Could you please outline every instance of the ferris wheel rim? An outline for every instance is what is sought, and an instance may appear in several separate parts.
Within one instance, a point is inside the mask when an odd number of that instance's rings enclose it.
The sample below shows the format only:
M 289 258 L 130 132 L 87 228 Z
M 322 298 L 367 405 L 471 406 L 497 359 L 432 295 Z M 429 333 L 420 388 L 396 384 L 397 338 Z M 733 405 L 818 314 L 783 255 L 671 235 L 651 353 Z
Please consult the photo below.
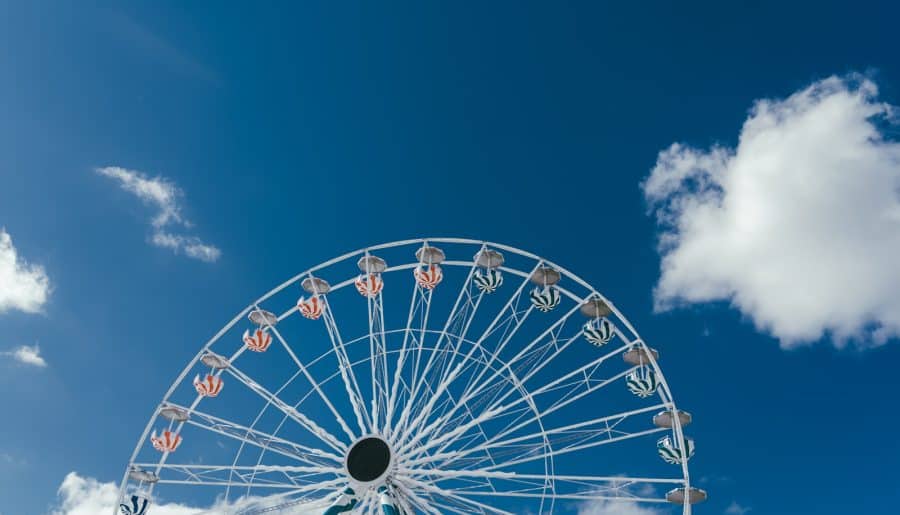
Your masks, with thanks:
M 290 278 L 264 294 L 241 311 L 205 343 L 173 382 L 150 418 L 129 461 L 129 470 L 136 462 L 137 455 L 158 418 L 160 409 L 166 405 L 177 387 L 183 383 L 189 372 L 212 347 L 219 340 L 248 314 L 259 309 L 260 304 L 289 287 L 300 282 L 305 278 L 312 278 L 314 273 L 357 256 L 368 256 L 373 252 L 397 247 L 434 244 L 468 245 L 500 250 L 512 253 L 552 267 L 568 280 L 588 291 L 583 298 L 561 287 L 562 294 L 580 304 L 591 298 L 601 299 L 609 308 L 611 312 L 634 337 L 630 342 L 645 344 L 637 331 L 624 314 L 606 297 L 589 283 L 567 269 L 554 262 L 529 252 L 507 245 L 482 240 L 438 237 L 400 240 L 362 248 L 322 262 Z M 672 393 L 661 369 L 652 353 L 649 353 L 648 364 L 659 378 L 659 393 L 667 409 L 679 412 Z M 686 492 L 691 488 L 687 460 L 682 460 L 682 478 L 681 483 Z M 673 430 L 678 441 L 685 441 L 680 417 L 673 417 Z M 477 264 L 474 257 L 472 261 L 446 261 L 441 263 L 450 266 L 468 266 L 474 268 Z M 417 262 L 385 268 L 384 272 L 392 272 L 416 267 Z M 527 277 L 526 272 L 510 267 L 500 267 L 504 271 L 522 277 Z M 120 487 L 120 499 L 124 491 L 129 477 L 127 468 Z M 352 283 L 352 278 L 332 286 L 332 290 L 338 290 Z M 282 319 L 298 309 L 294 307 L 277 317 Z M 369 335 L 364 335 L 344 343 L 358 343 Z M 690 505 L 685 495 L 685 513 L 690 513 Z M 316 360 L 336 352 L 329 350 L 320 355 Z M 199 396 L 189 409 L 194 409 L 199 402 Z M 244 349 L 240 349 L 232 359 L 238 358 Z M 270 406 L 268 402 L 262 409 L 260 414 Z M 165 453 L 159 464 L 165 464 Z

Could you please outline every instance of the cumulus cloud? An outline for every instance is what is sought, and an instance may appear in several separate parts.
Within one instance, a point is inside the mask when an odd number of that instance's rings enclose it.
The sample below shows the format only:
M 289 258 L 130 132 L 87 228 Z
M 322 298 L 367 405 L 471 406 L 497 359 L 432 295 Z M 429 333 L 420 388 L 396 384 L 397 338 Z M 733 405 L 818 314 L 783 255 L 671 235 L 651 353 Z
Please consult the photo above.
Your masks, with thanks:
M 47 366 L 45 359 L 40 354 L 40 350 L 38 345 L 30 346 L 23 345 L 11 351 L 3 352 L 0 354 L 11 357 L 13 359 L 23 364 L 43 368 Z
M 651 173 L 641 187 L 660 227 L 661 276 L 654 293 L 657 310 L 689 304 L 726 301 L 754 322 L 757 328 L 778 338 L 783 347 L 793 347 L 829 336 L 838 347 L 853 339 L 863 345 L 880 344 L 900 334 L 900 204 L 900 143 L 886 136 L 895 108 L 879 100 L 877 86 L 868 79 L 855 76 L 826 78 L 781 100 L 757 100 L 742 127 L 736 148 L 717 146 L 704 150 L 676 144 L 661 152 Z
M 81 476 L 76 472 L 70 472 L 64 479 L 58 490 L 58 497 L 56 505 L 50 509 L 49 515 L 94 515 L 111 513 L 117 504 L 118 486 L 112 482 L 101 482 L 93 478 Z M 154 515 L 230 515 L 254 506 L 260 506 L 260 498 L 243 498 L 233 503 L 219 502 L 210 507 L 201 508 L 175 503 L 153 503 L 148 511 Z M 308 509 L 294 512 L 298 515 L 309 515 L 321 513 L 323 507 L 310 505 Z
M 183 253 L 189 257 L 207 262 L 215 262 L 222 254 L 217 247 L 205 243 L 197 237 L 173 233 L 171 227 L 191 228 L 192 224 L 183 216 L 180 201 L 183 197 L 181 190 L 170 180 L 160 176 L 150 177 L 139 171 L 126 169 L 119 167 L 103 167 L 95 170 L 98 174 L 116 181 L 122 189 L 134 195 L 145 204 L 155 209 L 156 213 L 151 220 L 153 231 L 149 241 L 158 247 L 167 248 L 177 253 Z
M 30 264 L 20 257 L 12 242 L 11 236 L 4 229 L 0 227 L 0 314 L 14 309 L 28 313 L 36 313 L 40 311 L 48 299 L 50 292 L 50 281 L 42 266 Z
M 58 491 L 58 504 L 50 511 L 50 515 L 94 515 L 108 513 L 112 513 L 113 507 L 117 505 L 118 487 L 112 482 L 102 483 L 93 478 L 83 477 L 72 471 L 64 479 Z M 157 515 L 199 515 L 203 510 L 176 504 L 161 504 L 152 506 L 152 510 L 148 510 Z

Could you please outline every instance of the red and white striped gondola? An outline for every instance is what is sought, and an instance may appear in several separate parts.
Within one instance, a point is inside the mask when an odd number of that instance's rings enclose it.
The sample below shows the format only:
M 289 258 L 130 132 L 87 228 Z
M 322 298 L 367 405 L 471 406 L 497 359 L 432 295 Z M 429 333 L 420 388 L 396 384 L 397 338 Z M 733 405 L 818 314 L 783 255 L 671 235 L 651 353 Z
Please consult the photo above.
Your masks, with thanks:
M 155 449 L 161 452 L 173 452 L 178 448 L 182 441 L 182 437 L 178 434 L 169 430 L 165 430 L 158 434 L 155 429 L 150 437 L 152 445 Z
M 224 381 L 220 376 L 208 374 L 202 380 L 199 375 L 195 376 L 193 384 L 198 394 L 205 397 L 216 397 L 221 391 L 224 385 Z
M 250 330 L 246 330 L 243 335 L 243 341 L 250 351 L 261 353 L 266 351 L 272 343 L 272 335 L 267 332 L 264 328 L 258 328 L 251 333 Z
M 443 279 L 443 271 L 439 264 L 445 260 L 445 254 L 441 249 L 426 244 L 417 250 L 416 254 L 419 264 L 413 271 L 416 282 L 421 287 L 428 290 L 434 289 Z
M 380 274 L 371 273 L 361 275 L 353 282 L 358 292 L 363 296 L 369 298 L 375 298 L 382 291 L 384 284 Z
M 302 316 L 311 320 L 315 320 L 321 317 L 324 311 L 324 302 L 317 294 L 307 299 L 302 297 L 298 300 L 297 307 Z
M 430 290 L 435 288 L 443 279 L 443 272 L 440 266 L 435 264 L 422 267 L 417 267 L 414 271 L 414 273 L 417 284 L 423 288 Z

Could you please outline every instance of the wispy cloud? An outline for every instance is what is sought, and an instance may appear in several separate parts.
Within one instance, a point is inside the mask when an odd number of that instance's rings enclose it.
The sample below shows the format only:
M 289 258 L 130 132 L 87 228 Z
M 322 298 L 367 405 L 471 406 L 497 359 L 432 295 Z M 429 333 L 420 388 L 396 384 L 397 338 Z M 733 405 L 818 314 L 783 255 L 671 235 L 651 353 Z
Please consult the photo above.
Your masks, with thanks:
M 830 336 L 838 347 L 849 340 L 876 345 L 900 335 L 900 269 L 896 264 L 900 249 L 900 147 L 889 126 L 897 109 L 878 100 L 877 85 L 859 76 L 826 78 L 784 99 L 757 101 L 742 128 L 735 148 L 714 147 L 706 150 L 675 144 L 660 153 L 654 169 L 642 187 L 660 226 L 661 277 L 654 292 L 657 308 L 663 310 L 687 304 L 726 301 L 752 320 L 759 329 L 779 338 L 783 347 L 792 347 Z
M 20 257 L 12 242 L 11 236 L 4 229 L 0 227 L 0 314 L 14 309 L 28 313 L 35 313 L 40 311 L 48 299 L 50 291 L 50 282 L 44 268 L 38 265 L 30 264 Z
M 47 363 L 40 353 L 40 349 L 38 345 L 30 346 L 23 345 L 10 351 L 0 352 L 0 355 L 7 356 L 23 364 L 40 368 L 46 367 Z
M 153 231 L 149 241 L 154 245 L 170 249 L 176 253 L 183 253 L 189 257 L 206 262 L 216 262 L 221 255 L 221 251 L 216 247 L 206 243 L 196 236 L 179 234 L 172 231 L 172 227 L 191 228 L 192 224 L 183 216 L 180 202 L 183 197 L 183 193 L 174 182 L 161 176 L 151 177 L 139 171 L 116 167 L 104 167 L 95 169 L 98 174 L 116 181 L 122 189 L 134 195 L 145 204 L 155 209 L 156 213 L 150 221 Z
M 151 60 L 172 71 L 188 77 L 196 78 L 218 86 L 220 81 L 216 72 L 206 65 L 178 47 L 161 35 L 151 30 L 146 26 L 123 14 L 116 12 L 109 12 L 107 18 L 106 28 L 113 37 L 133 48 Z
M 751 509 L 747 507 L 742 506 L 735 501 L 733 501 L 726 509 L 724 512 L 725 515 L 744 515 L 751 511 Z

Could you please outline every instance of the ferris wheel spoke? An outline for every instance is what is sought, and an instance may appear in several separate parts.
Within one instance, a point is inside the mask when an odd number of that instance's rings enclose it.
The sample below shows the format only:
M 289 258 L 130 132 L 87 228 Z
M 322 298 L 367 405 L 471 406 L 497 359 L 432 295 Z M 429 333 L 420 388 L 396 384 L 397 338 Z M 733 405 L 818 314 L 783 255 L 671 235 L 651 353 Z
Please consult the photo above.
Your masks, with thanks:
M 459 492 L 446 490 L 438 487 L 432 484 L 417 480 L 408 476 L 402 476 L 407 482 L 428 493 L 435 497 L 451 500 L 466 505 L 488 511 L 490 513 L 496 513 L 504 515 L 514 515 L 513 513 L 470 499 L 463 497 Z
M 398 496 L 401 500 L 405 500 L 414 505 L 425 513 L 429 513 L 435 515 L 442 515 L 442 513 L 434 508 L 431 501 L 425 499 L 419 495 L 403 481 L 403 477 L 396 477 L 393 483 L 395 487 L 402 495 Z M 410 515 L 414 513 L 411 509 L 410 511 Z
M 371 413 L 373 429 L 381 428 L 381 418 L 385 416 L 387 407 L 389 393 L 387 353 L 384 324 L 384 309 L 382 292 L 380 290 L 377 295 L 373 297 L 367 296 L 367 304 L 370 350 L 370 365 L 372 394 L 371 403 Z
M 396 431 L 393 420 L 398 402 L 398 390 L 406 363 L 407 359 L 407 348 L 412 325 L 417 312 L 421 310 L 424 303 L 424 293 L 422 288 L 416 283 L 414 283 L 406 325 L 403 331 L 403 336 L 400 350 L 398 354 L 388 405 L 388 409 L 385 422 L 385 434 L 390 438 Z
M 336 323 L 331 304 L 326 299 L 324 302 L 325 308 L 322 315 L 335 355 L 339 362 L 338 366 L 344 381 L 346 391 L 359 425 L 361 434 L 368 434 L 371 423 L 355 374 L 353 370 Z
M 435 395 L 440 397 L 458 376 L 462 365 L 470 361 L 476 350 L 483 350 L 482 346 L 489 337 L 499 330 L 502 330 L 500 338 L 501 346 L 512 337 L 527 317 L 532 308 L 531 304 L 523 311 L 519 311 L 519 305 L 526 287 L 532 274 L 542 265 L 540 261 L 514 292 L 510 298 L 467 353 L 460 364 L 453 366 L 454 360 L 448 365 L 446 373 L 442 379 Z M 451 410 L 447 417 L 453 414 L 462 405 L 466 404 L 465 393 L 461 397 L 460 404 Z
M 352 442 L 357 437 L 350 428 L 348 424 L 335 407 L 327 395 L 324 394 L 318 381 L 315 380 L 304 365 L 295 354 L 290 346 L 275 327 L 271 327 L 271 330 L 290 356 L 300 371 L 311 385 L 314 390 L 327 406 L 344 432 Z M 347 449 L 341 443 L 343 449 Z M 332 437 L 336 442 L 336 438 Z
M 526 420 L 514 425 L 499 432 L 483 445 L 488 445 L 499 440 L 529 424 L 537 422 L 551 413 L 571 403 L 624 377 L 631 370 L 627 370 L 608 379 L 598 381 L 589 376 L 582 381 L 576 384 L 575 388 L 584 389 L 576 395 L 569 396 L 566 400 L 557 403 L 541 412 L 537 412 Z M 471 428 L 471 422 L 456 430 L 431 440 L 423 447 L 422 452 L 440 445 L 439 449 L 432 457 L 436 455 L 442 455 L 452 443 L 452 437 L 462 434 Z M 487 409 L 481 416 L 489 418 L 496 418 L 506 413 L 512 408 L 533 398 L 539 393 L 546 393 L 553 388 L 542 388 L 527 396 L 522 397 L 506 405 L 495 406 Z M 585 372 L 580 369 L 553 383 L 557 383 L 563 379 L 569 379 L 573 375 Z M 469 451 L 457 449 L 453 452 L 464 453 Z M 552 386 L 557 387 L 558 383 Z
M 500 395 L 505 387 L 510 387 L 500 400 L 501 401 L 516 392 L 526 380 L 546 365 L 549 360 L 544 361 L 531 371 L 529 375 L 517 381 L 513 381 L 501 374 L 503 370 L 510 370 L 511 374 L 516 375 L 510 368 L 510 364 L 523 355 L 532 352 L 532 349 L 545 339 L 549 337 L 546 343 L 539 347 L 547 350 L 552 348 L 557 350 L 550 360 L 564 350 L 573 341 L 580 335 L 580 331 L 573 337 L 566 339 L 560 339 L 558 335 L 566 320 L 578 309 L 577 305 L 552 326 L 546 330 L 531 342 L 517 355 L 510 362 L 504 363 L 502 367 L 495 369 L 489 378 L 471 389 L 467 389 L 463 394 L 460 402 L 470 406 L 474 405 L 491 404 L 496 405 L 496 397 Z M 419 439 L 434 434 L 440 434 L 445 432 L 453 414 L 453 410 L 437 418 L 433 424 L 425 428 Z M 475 383 L 491 369 L 490 364 L 498 356 L 495 352 L 491 357 L 491 362 L 484 366 L 480 375 L 476 378 Z M 498 378 L 505 379 L 502 381 L 494 381 Z M 477 398 L 483 396 L 482 401 Z
M 633 433 L 627 433 L 616 436 L 607 435 L 607 437 L 598 439 L 584 443 L 571 444 L 567 446 L 558 448 L 554 448 L 538 455 L 533 454 L 529 456 L 519 457 L 487 467 L 490 470 L 495 470 L 536 460 L 549 458 L 564 454 L 619 442 L 630 439 L 637 438 L 670 430 L 667 428 L 655 428 Z M 445 463 L 452 463 L 452 459 Z
M 245 385 L 252 391 L 261 397 L 288 417 L 296 422 L 310 433 L 318 438 L 340 454 L 346 453 L 346 445 L 332 435 L 326 430 L 267 390 L 238 369 L 233 364 L 227 370 L 230 375 Z
M 319 485 L 341 474 L 343 468 L 337 467 L 319 467 L 271 465 L 245 466 L 188 464 L 178 464 L 166 463 L 161 468 L 161 475 L 160 482 L 164 483 L 168 481 L 183 481 L 199 483 L 221 483 L 231 481 L 237 486 L 242 486 L 280 488 L 290 487 L 295 488 L 311 485 Z M 157 465 L 138 463 L 138 467 L 153 466 Z M 181 475 L 174 478 L 165 477 L 169 474 Z M 238 480 L 233 481 L 232 475 Z
M 472 279 L 476 266 L 474 262 L 469 268 L 468 274 L 453 305 L 441 331 L 438 335 L 423 372 L 421 381 L 413 381 L 414 388 L 409 401 L 401 415 L 401 421 L 405 421 L 412 411 L 410 408 L 416 404 L 419 399 L 420 385 L 431 385 L 427 378 L 435 364 L 435 359 L 438 355 L 438 367 L 432 375 L 436 376 L 435 381 L 442 380 L 445 370 L 448 354 L 441 351 L 441 345 L 446 339 L 450 347 L 456 349 L 458 344 L 463 340 L 476 313 L 483 294 L 472 295 Z M 455 336 L 458 341 L 456 346 L 451 339 Z M 424 333 L 419 342 L 424 341 Z M 416 420 L 409 424 L 415 426 Z
M 588 493 L 564 494 L 549 492 L 515 492 L 503 491 L 499 492 L 462 490 L 457 492 L 458 497 L 512 497 L 561 500 L 604 501 L 630 503 L 665 503 L 669 502 L 665 498 L 599 495 Z
M 306 446 L 265 433 L 194 409 L 189 418 L 185 423 L 238 441 L 264 449 L 317 466 L 326 465 L 330 463 L 341 463 L 343 459 L 339 456 L 323 450 Z M 187 411 L 187 409 L 172 403 L 166 404 Z
M 298 494 L 302 493 L 313 494 L 325 493 L 346 483 L 345 478 L 333 479 L 309 480 L 304 484 L 285 479 L 261 480 L 257 478 L 248 481 L 249 474 L 234 471 L 229 478 L 209 478 L 202 474 L 198 475 L 175 469 L 170 472 L 181 472 L 184 477 L 168 479 L 162 476 L 155 485 L 175 485 L 217 487 L 225 487 L 230 484 L 256 490 L 279 490 L 283 491 L 290 490 L 290 494 Z
M 548 446 L 553 452 L 583 449 L 662 431 L 667 428 L 655 428 L 649 431 L 637 431 L 629 432 L 618 427 L 624 422 L 634 417 L 666 408 L 666 403 L 652 406 L 556 428 L 547 429 L 501 441 L 489 441 L 471 448 L 451 451 L 433 455 L 432 460 L 412 461 L 408 463 L 407 468 L 429 462 L 438 462 L 442 469 L 472 454 L 491 449 L 495 450 L 494 456 L 502 456 L 506 459 L 481 470 L 494 470 L 508 465 L 512 462 L 519 463 L 522 458 L 534 456 Z M 541 456 L 548 455 L 541 452 Z
M 420 381 L 418 377 L 423 345 L 424 345 L 424 329 L 427 325 L 427 321 L 430 313 L 431 301 L 433 294 L 433 290 L 428 290 L 422 293 L 423 301 L 423 308 L 420 312 L 419 321 L 419 331 L 410 331 L 409 338 L 412 344 L 410 352 L 410 383 L 412 390 L 409 397 L 400 413 L 395 428 L 395 432 L 402 437 L 409 414 L 409 408 L 414 401 L 413 396 Z
M 486 379 L 479 384 L 479 380 L 490 370 L 486 366 L 473 382 L 473 386 L 469 392 L 469 396 L 474 396 L 489 386 L 497 379 L 502 377 L 502 373 L 507 370 L 519 377 L 520 370 L 514 370 L 513 366 L 521 360 L 536 354 L 537 358 L 531 358 L 530 363 L 536 363 L 536 367 L 529 371 L 519 382 L 523 383 L 532 376 L 552 361 L 554 357 L 560 353 L 583 333 L 580 329 L 574 336 L 567 338 L 559 338 L 566 323 L 579 309 L 581 303 L 577 303 L 575 307 L 571 309 L 553 324 L 521 350 L 512 358 L 495 371 Z M 555 349 L 554 354 L 547 360 L 540 359 L 551 349 Z M 496 359 L 499 352 L 492 354 L 492 359 Z

